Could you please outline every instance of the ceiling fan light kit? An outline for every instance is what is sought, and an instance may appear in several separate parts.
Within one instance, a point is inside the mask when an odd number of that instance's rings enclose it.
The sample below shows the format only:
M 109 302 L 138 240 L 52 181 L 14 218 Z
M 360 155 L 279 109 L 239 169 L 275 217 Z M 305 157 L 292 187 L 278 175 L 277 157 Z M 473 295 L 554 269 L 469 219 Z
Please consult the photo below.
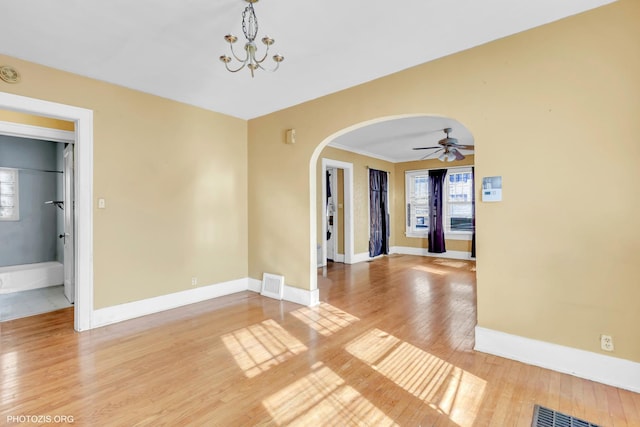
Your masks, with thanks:
M 245 53 L 243 58 L 239 57 L 234 50 L 233 45 L 237 42 L 238 38 L 230 33 L 223 37 L 230 45 L 231 56 L 225 55 L 220 56 L 220 61 L 224 63 L 227 70 L 234 73 L 239 71 L 246 67 L 250 70 L 252 78 L 254 75 L 254 71 L 258 69 L 274 72 L 279 68 L 280 63 L 284 61 L 284 57 L 278 54 L 273 55 L 272 59 L 275 63 L 274 68 L 266 68 L 263 64 L 268 55 L 270 46 L 275 43 L 275 39 L 265 36 L 261 40 L 266 47 L 264 55 L 260 58 L 257 57 L 258 52 L 258 47 L 254 41 L 258 32 L 258 22 L 253 5 L 259 0 L 245 0 L 248 4 L 242 14 L 242 27 L 243 33 L 247 41 L 244 46 Z M 228 66 L 234 59 L 240 63 L 238 67 L 234 69 Z
M 452 131 L 451 127 L 442 129 L 445 133 L 446 137 L 438 141 L 439 146 L 423 147 L 415 147 L 414 150 L 435 150 L 420 160 L 424 160 L 442 150 L 442 153 L 437 157 L 439 161 L 448 162 L 465 159 L 465 156 L 459 151 L 460 149 L 474 151 L 474 145 L 462 145 L 458 143 L 458 139 L 448 136 Z

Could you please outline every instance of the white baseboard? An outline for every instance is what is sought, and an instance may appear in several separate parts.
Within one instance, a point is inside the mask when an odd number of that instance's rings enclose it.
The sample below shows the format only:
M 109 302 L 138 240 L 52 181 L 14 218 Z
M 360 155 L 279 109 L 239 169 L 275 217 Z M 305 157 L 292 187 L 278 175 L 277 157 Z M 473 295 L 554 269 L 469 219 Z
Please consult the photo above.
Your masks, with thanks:
M 343 254 L 336 254 L 334 261 L 335 262 L 337 262 L 344 263 L 345 255 Z
M 311 291 L 285 285 L 284 290 L 283 300 L 292 302 L 309 307 L 319 305 L 319 290 L 317 289 Z
M 310 307 L 315 306 L 319 304 L 319 290 L 317 289 L 313 291 L 306 290 L 287 285 L 285 283 L 283 296 L 283 300 Z M 261 289 L 261 281 L 257 279 L 248 278 L 248 290 L 260 293 Z
M 390 248 L 390 253 L 393 254 L 414 255 L 419 256 L 425 256 L 441 258 L 457 259 L 468 260 L 472 259 L 470 252 L 462 251 L 447 251 L 443 253 L 431 253 L 425 248 L 419 248 L 398 246 L 394 246 Z
M 244 278 L 236 280 L 205 286 L 160 296 L 99 309 L 92 312 L 91 327 L 94 328 L 159 312 L 231 294 L 248 290 L 248 278 Z
M 369 261 L 371 259 L 368 252 L 363 252 L 365 253 L 358 253 L 353 255 L 351 262 L 351 264 L 355 264 L 361 262 Z
M 475 331 L 475 350 L 495 355 L 587 379 L 613 386 L 640 393 L 640 363 L 582 350 L 527 338 L 476 326 Z
M 235 280 L 196 288 L 170 294 L 99 309 L 93 311 L 91 319 L 91 328 L 95 328 L 183 306 L 248 290 L 259 293 L 261 289 L 261 280 L 250 278 L 244 278 Z M 292 302 L 306 306 L 314 306 L 319 304 L 319 290 L 309 291 L 285 285 L 283 299 Z
M 248 278 L 248 290 L 253 292 L 260 293 L 261 291 L 262 284 L 261 280 L 252 278 Z
M 355 254 L 354 255 L 351 264 L 355 264 L 356 263 L 369 261 L 384 257 L 385 256 L 384 254 L 373 257 L 370 257 L 368 252 L 363 253 Z

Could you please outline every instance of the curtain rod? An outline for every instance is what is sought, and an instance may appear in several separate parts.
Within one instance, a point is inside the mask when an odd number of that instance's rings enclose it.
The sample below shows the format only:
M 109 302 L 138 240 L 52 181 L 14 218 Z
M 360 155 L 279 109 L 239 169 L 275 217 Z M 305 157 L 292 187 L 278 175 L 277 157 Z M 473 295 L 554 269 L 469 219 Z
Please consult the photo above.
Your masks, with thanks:
M 474 168 L 474 165 L 463 165 L 461 166 L 457 166 L 441 167 L 431 168 L 417 169 L 405 170 L 405 173 L 408 172 L 426 171 L 442 169 L 469 169 Z
M 366 168 L 370 170 L 379 170 L 383 172 L 386 172 L 388 174 L 391 172 L 380 169 L 376 168 L 373 168 L 367 165 Z
M 32 168 L 14 168 L 10 167 L 0 166 L 0 168 L 5 168 L 18 170 L 27 171 L 34 171 L 50 173 L 58 173 L 62 174 L 64 173 L 63 171 L 51 170 L 40 169 Z

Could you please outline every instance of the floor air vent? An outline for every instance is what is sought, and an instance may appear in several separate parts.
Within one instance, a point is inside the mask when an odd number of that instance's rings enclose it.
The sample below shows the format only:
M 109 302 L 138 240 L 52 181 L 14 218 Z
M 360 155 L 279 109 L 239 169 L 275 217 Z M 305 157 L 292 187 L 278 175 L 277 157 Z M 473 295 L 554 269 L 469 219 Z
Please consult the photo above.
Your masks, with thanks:
M 284 284 L 284 276 L 276 275 L 267 273 L 263 273 L 263 277 L 261 291 L 261 295 L 280 300 L 282 300 L 283 296 Z
M 582 420 L 558 412 L 535 404 L 532 427 L 601 427 L 601 426 Z

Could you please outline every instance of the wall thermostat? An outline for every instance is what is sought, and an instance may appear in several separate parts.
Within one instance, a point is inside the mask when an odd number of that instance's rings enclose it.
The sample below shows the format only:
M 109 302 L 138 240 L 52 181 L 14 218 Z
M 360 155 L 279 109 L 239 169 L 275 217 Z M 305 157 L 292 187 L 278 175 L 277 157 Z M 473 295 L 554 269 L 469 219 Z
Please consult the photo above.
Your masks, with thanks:
M 484 177 L 482 181 L 482 202 L 497 202 L 502 201 L 502 176 L 495 176 L 493 177 Z

